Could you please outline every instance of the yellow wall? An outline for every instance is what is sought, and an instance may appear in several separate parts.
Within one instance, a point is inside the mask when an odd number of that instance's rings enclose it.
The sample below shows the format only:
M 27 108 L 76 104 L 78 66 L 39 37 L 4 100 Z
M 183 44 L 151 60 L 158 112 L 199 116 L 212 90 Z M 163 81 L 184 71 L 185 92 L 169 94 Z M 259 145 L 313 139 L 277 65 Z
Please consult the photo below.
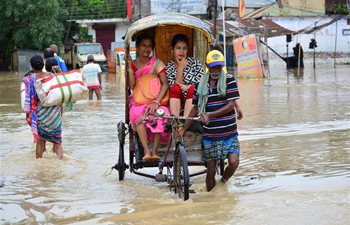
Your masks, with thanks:
M 282 0 L 283 5 L 282 9 L 278 8 L 277 4 L 267 10 L 266 15 L 267 16 L 320 16 L 321 14 L 325 14 L 325 0 Z

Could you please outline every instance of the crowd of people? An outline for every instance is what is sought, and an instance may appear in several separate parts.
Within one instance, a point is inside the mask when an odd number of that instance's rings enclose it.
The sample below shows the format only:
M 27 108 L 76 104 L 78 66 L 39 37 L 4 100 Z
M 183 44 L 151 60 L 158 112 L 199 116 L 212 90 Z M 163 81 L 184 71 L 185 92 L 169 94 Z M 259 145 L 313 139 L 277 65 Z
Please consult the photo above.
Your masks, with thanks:
M 155 44 L 154 40 L 149 34 L 139 34 L 136 39 L 136 47 L 137 57 L 134 61 L 130 56 L 126 55 L 128 73 L 127 77 L 131 94 L 129 98 L 129 116 L 132 127 L 137 132 L 144 151 L 143 161 L 160 161 L 157 151 L 161 143 L 167 143 L 169 136 L 165 131 L 165 124 L 167 119 L 157 119 L 156 124 L 144 120 L 160 109 L 165 115 L 186 116 L 195 116 L 200 115 L 203 119 L 203 143 L 204 160 L 208 168 L 206 181 L 208 192 L 215 186 L 215 175 L 217 160 L 228 159 L 228 163 L 221 181 L 225 182 L 233 175 L 239 164 L 239 145 L 236 119 L 242 119 L 243 114 L 237 102 L 239 98 L 239 91 L 234 77 L 226 73 L 225 66 L 225 59 L 221 52 L 217 50 L 209 51 L 206 60 L 207 73 L 198 59 L 188 56 L 188 37 L 183 34 L 178 34 L 173 37 L 171 43 L 172 59 L 165 64 L 153 55 Z M 48 76 L 52 73 L 66 72 L 67 68 L 62 58 L 57 55 L 58 51 L 57 45 L 53 44 L 48 48 L 44 50 L 44 58 L 35 55 L 30 61 L 32 69 L 23 80 L 22 84 L 23 100 L 22 104 L 36 143 L 36 158 L 41 158 L 46 148 L 44 142 L 48 141 L 54 144 L 53 150 L 61 160 L 63 155 L 63 149 L 61 144 L 62 120 L 63 109 L 61 105 L 50 107 L 43 107 L 35 92 L 34 83 L 36 79 L 40 79 Z M 94 62 L 94 58 L 90 55 L 87 59 L 87 63 L 81 70 L 89 91 L 89 100 L 93 98 L 94 91 L 98 99 L 101 100 L 101 67 Z M 191 121 L 186 121 L 182 135 L 191 125 Z M 48 121 L 47 112 L 55 114 L 49 117 L 56 119 Z M 148 94 L 151 98 L 143 97 Z M 153 143 L 150 148 L 149 142 Z
M 42 158 L 43 154 L 46 150 L 46 142 L 50 142 L 53 143 L 53 150 L 59 159 L 63 159 L 62 134 L 62 117 L 64 110 L 63 104 L 48 107 L 44 107 L 36 92 L 35 86 L 35 82 L 50 76 L 54 74 L 67 72 L 68 70 L 64 60 L 58 55 L 58 48 L 56 44 L 51 44 L 48 48 L 44 49 L 43 56 L 35 55 L 30 60 L 31 70 L 24 75 L 21 86 L 21 103 L 23 111 L 26 113 L 26 119 L 30 127 L 34 137 L 34 143 L 36 143 L 36 158 Z M 101 77 L 100 75 L 102 71 L 99 65 L 94 62 L 94 57 L 90 54 L 87 58 L 87 63 L 81 70 L 85 85 L 89 90 L 89 100 L 92 100 L 94 91 L 98 100 L 101 100 Z

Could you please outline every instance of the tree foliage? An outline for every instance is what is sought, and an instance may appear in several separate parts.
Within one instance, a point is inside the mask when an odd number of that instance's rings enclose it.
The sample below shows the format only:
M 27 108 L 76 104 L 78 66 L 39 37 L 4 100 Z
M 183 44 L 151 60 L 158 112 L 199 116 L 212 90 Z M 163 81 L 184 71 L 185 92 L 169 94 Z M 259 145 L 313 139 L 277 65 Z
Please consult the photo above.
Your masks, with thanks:
M 116 18 L 122 18 L 126 17 L 126 0 L 76 0 L 75 2 L 67 4 L 67 7 L 70 8 L 70 17 L 74 19 L 93 19 Z
M 63 6 L 63 0 L 2 0 L 0 7 L 1 14 L 0 15 L 0 41 L 5 46 L 1 46 L 11 50 L 15 47 L 29 49 L 43 49 L 54 43 L 60 44 L 65 33 L 64 24 L 68 14 L 67 10 Z
M 61 44 L 65 36 L 65 32 L 69 32 L 70 28 L 66 20 L 83 19 L 115 18 L 125 17 L 126 13 L 126 0 L 121 0 L 117 1 L 113 0 L 0 0 L 0 38 L 1 48 L 11 48 L 15 47 L 29 49 L 42 49 L 53 43 Z
M 344 14 L 342 15 L 350 14 L 350 12 L 348 10 L 347 5 L 343 4 L 334 4 L 332 8 L 332 13 L 335 14 Z
M 126 16 L 126 0 L 0 0 L 0 58 L 5 56 L 8 63 L 12 52 L 16 48 L 42 50 L 51 44 L 55 43 L 62 47 L 62 42 L 69 42 L 72 36 L 77 35 L 83 35 L 87 32 L 80 32 L 80 27 L 72 21 L 79 19 L 122 18 Z

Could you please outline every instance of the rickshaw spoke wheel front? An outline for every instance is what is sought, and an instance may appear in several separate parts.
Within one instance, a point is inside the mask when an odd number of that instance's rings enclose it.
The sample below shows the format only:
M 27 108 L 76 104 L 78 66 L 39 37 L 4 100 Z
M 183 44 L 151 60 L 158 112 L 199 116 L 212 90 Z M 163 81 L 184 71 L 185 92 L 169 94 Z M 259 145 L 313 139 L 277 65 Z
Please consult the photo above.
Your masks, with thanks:
M 174 172 L 173 171 L 174 177 L 175 191 L 179 196 L 179 197 L 185 199 L 183 200 L 187 200 L 189 197 L 189 177 L 188 166 L 185 148 L 180 144 L 178 144 L 175 150 L 174 157 L 174 164 L 173 168 Z

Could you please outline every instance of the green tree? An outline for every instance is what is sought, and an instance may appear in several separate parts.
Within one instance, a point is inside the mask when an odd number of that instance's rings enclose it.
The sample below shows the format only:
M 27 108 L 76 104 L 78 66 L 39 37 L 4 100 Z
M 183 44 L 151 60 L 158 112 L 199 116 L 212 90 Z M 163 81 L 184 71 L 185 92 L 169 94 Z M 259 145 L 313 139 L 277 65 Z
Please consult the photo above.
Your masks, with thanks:
M 123 18 L 126 17 L 126 0 L 0 0 L 0 57 L 5 57 L 9 61 L 12 52 L 15 48 L 32 49 L 42 50 L 51 44 L 55 43 L 62 47 L 62 42 L 69 43 L 72 37 L 77 35 L 84 36 L 85 30 L 80 31 L 80 27 L 72 21 L 79 19 Z
M 75 1 L 66 2 L 66 7 L 70 9 L 70 19 L 93 19 L 116 18 L 126 18 L 126 0 L 77 0 Z
M 53 43 L 61 45 L 61 41 L 65 33 L 64 27 L 64 23 L 68 14 L 66 9 L 64 7 L 63 0 L 0 0 L 0 45 L 1 51 L 5 53 L 5 56 L 8 60 L 14 48 L 35 49 L 41 50 Z
M 335 14 L 340 14 L 345 15 L 350 14 L 350 12 L 348 10 L 347 5 L 343 4 L 334 4 L 332 8 L 332 13 Z

